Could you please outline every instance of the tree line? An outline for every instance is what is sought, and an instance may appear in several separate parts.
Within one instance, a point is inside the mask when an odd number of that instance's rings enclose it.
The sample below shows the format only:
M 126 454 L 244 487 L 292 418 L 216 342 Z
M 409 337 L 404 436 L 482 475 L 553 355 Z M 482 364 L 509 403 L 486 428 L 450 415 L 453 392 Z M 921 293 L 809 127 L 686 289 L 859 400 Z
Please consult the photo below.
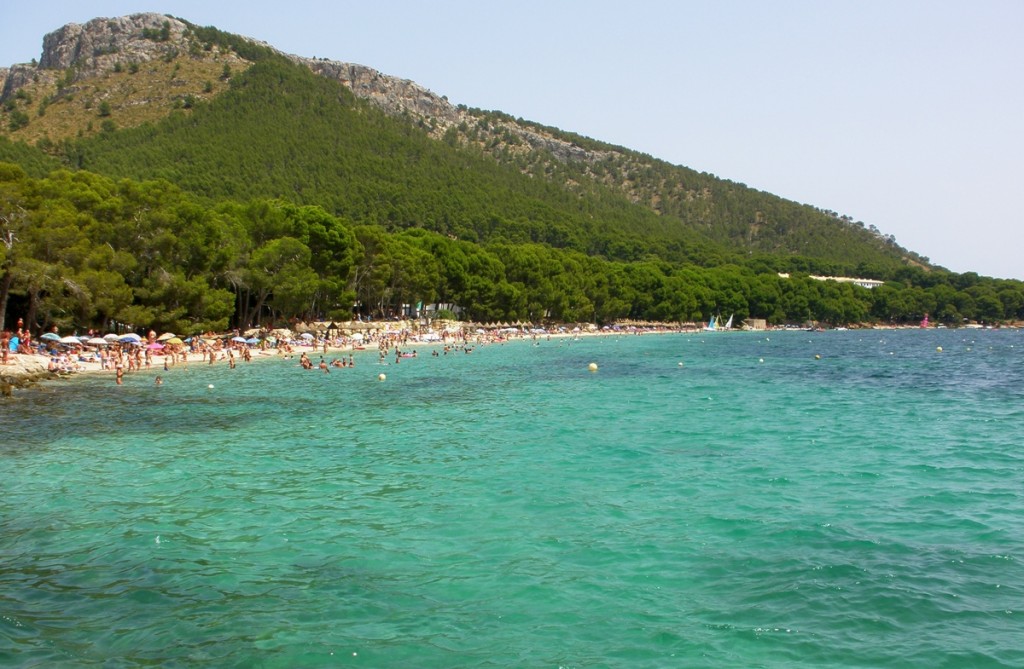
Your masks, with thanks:
M 892 273 L 884 286 L 870 290 L 846 283 L 816 280 L 799 271 L 786 278 L 778 275 L 786 261 L 775 256 L 756 256 L 711 267 L 650 257 L 630 261 L 616 260 L 529 240 L 494 239 L 480 243 L 421 228 L 397 229 L 335 215 L 320 206 L 263 198 L 209 202 L 163 180 L 114 179 L 85 171 L 56 170 L 44 177 L 32 177 L 16 164 L 0 162 L 0 322 L 16 311 L 32 328 L 103 329 L 119 324 L 182 334 L 277 323 L 294 318 L 348 320 L 355 312 L 377 318 L 395 316 L 407 305 L 439 303 L 459 306 L 465 319 L 483 322 L 611 322 L 624 319 L 698 323 L 718 314 L 734 314 L 736 319 L 762 318 L 772 323 L 821 322 L 836 325 L 866 322 L 915 323 L 928 313 L 932 321 L 958 325 L 966 320 L 996 323 L 1024 318 L 1024 282 L 907 267 Z

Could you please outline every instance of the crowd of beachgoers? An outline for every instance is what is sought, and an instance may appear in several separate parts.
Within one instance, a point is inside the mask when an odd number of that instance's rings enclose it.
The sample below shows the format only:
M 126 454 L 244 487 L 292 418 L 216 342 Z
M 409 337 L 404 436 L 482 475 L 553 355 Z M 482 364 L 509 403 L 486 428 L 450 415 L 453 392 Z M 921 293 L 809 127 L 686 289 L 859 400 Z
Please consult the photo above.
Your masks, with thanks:
M 270 358 L 296 359 L 296 365 L 302 369 L 329 372 L 333 369 L 356 367 L 355 351 L 376 351 L 379 363 L 399 363 L 405 358 L 419 357 L 418 347 L 430 350 L 430 356 L 448 355 L 453 352 L 469 353 L 476 346 L 519 339 L 598 335 L 679 332 L 698 332 L 707 329 L 693 324 L 631 323 L 599 327 L 595 325 L 540 326 L 496 324 L 481 325 L 450 322 L 434 327 L 408 321 L 378 323 L 371 327 L 364 323 L 351 323 L 348 327 L 322 323 L 300 323 L 294 328 L 233 330 L 219 333 L 210 332 L 183 338 L 169 332 L 158 334 L 152 330 L 142 334 L 127 332 L 103 334 L 90 330 L 81 335 L 76 332 L 62 335 L 56 327 L 37 337 L 33 336 L 19 318 L 16 329 L 0 333 L 0 384 L 8 394 L 10 383 L 29 384 L 37 380 L 86 372 L 109 373 L 116 384 L 122 384 L 126 374 L 147 371 L 156 371 L 156 383 L 162 383 L 161 372 L 167 372 L 176 366 L 225 364 L 232 368 L 241 363 Z
M 572 326 L 544 327 L 495 325 L 487 327 L 454 323 L 437 329 L 407 322 L 391 323 L 358 331 L 351 328 L 316 329 L 315 325 L 301 324 L 302 333 L 285 328 L 208 333 L 182 338 L 174 333 L 149 331 L 142 335 L 133 332 L 101 334 L 91 330 L 84 333 L 61 334 L 56 327 L 36 338 L 19 321 L 17 329 L 0 334 L 1 376 L 8 380 L 23 378 L 37 379 L 86 372 L 109 373 L 116 384 L 122 384 L 126 374 L 154 370 L 156 383 L 163 383 L 162 373 L 179 366 L 225 364 L 232 368 L 239 364 L 267 358 L 295 359 L 299 368 L 329 372 L 333 369 L 356 367 L 356 351 L 376 351 L 378 363 L 399 364 L 403 359 L 419 357 L 419 346 L 435 357 L 457 352 L 470 353 L 477 346 L 519 339 L 609 334 L 678 331 L 677 327 L 655 324 L 612 326 Z

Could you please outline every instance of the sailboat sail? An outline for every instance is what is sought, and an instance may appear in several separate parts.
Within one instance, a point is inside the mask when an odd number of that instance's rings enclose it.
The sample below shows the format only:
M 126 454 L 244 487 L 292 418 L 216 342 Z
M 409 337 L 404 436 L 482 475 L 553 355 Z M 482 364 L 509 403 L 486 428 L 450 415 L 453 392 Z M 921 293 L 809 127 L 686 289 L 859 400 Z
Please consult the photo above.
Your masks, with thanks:
M 722 325 L 719 321 L 721 320 L 720 315 L 718 316 L 712 315 L 708 323 L 704 328 L 705 331 L 718 331 L 731 329 L 733 322 L 733 315 L 730 315 L 729 319 Z

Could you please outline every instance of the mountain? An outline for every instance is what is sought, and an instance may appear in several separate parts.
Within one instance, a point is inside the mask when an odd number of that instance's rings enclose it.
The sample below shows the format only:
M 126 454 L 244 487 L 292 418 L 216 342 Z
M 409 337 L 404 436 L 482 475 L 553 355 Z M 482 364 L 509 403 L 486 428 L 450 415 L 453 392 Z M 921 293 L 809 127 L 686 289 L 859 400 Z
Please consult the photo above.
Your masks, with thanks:
M 493 111 L 458 106 L 410 81 L 392 78 L 365 66 L 287 55 L 254 40 L 156 13 L 70 24 L 44 37 L 41 60 L 0 69 L 0 328 L 11 311 L 35 328 L 131 327 L 188 333 L 312 318 L 389 317 L 432 302 L 476 321 L 614 322 L 618 320 L 699 321 L 720 313 L 778 322 L 917 323 L 924 317 L 947 324 L 1024 320 L 1024 283 L 945 272 L 875 229 L 831 211 L 797 203 L 640 153 Z M 819 278 L 855 276 L 885 280 L 875 289 Z
M 803 205 L 629 150 L 502 114 L 459 106 L 413 82 L 391 77 L 362 65 L 283 54 L 263 43 L 161 14 L 140 14 L 68 25 L 44 37 L 41 60 L 0 70 L 0 134 L 33 145 L 66 165 L 119 177 L 166 178 L 208 198 L 278 196 L 368 221 L 402 219 L 396 225 L 421 227 L 479 240 L 493 233 L 492 219 L 511 221 L 529 219 L 548 230 L 512 231 L 511 239 L 529 239 L 619 259 L 637 259 L 653 248 L 670 259 L 710 264 L 733 254 L 759 254 L 812 260 L 780 263 L 780 269 L 814 269 L 815 263 L 883 277 L 907 263 L 927 267 L 927 262 L 874 229 L 829 211 Z M 255 63 L 284 59 L 334 83 L 401 123 L 381 132 L 410 136 L 410 129 L 433 142 L 368 139 L 364 148 L 347 145 L 322 126 L 314 143 L 287 133 L 305 125 L 281 121 L 295 110 L 282 98 L 303 87 L 276 90 L 245 79 L 250 89 L 263 88 L 264 99 L 248 108 L 257 114 L 276 106 L 283 115 L 248 124 L 255 132 L 240 140 L 248 149 L 266 156 L 282 155 L 280 147 L 263 149 L 258 143 L 290 142 L 299 156 L 235 168 L 250 170 L 241 189 L 229 187 L 222 176 L 232 166 L 188 150 L 202 136 L 204 151 L 219 143 L 227 154 L 247 154 L 220 130 L 234 125 L 246 92 L 231 87 Z M 405 169 L 426 153 L 448 168 L 450 179 L 421 179 L 422 189 L 405 189 L 407 176 L 389 176 L 385 166 L 364 186 L 379 193 L 364 194 L 358 204 L 337 194 L 350 191 L 353 181 L 324 166 L 330 162 L 365 166 L 372 161 L 353 160 L 353 152 L 373 150 L 375 142 L 391 146 L 393 164 Z M 342 124 L 337 115 L 350 101 L 335 92 L 338 109 L 330 109 L 331 89 L 321 90 L 317 114 Z M 38 172 L 57 164 L 20 151 L 19 163 Z M 426 204 L 413 198 L 439 188 L 456 196 Z M 451 202 L 469 199 L 486 204 L 461 210 Z M 164 147 L 141 152 L 135 149 L 142 143 Z M 428 220 L 411 220 L 403 211 L 425 216 Z M 477 191 L 467 198 L 457 196 L 467 189 Z M 528 201 L 509 194 L 526 191 Z

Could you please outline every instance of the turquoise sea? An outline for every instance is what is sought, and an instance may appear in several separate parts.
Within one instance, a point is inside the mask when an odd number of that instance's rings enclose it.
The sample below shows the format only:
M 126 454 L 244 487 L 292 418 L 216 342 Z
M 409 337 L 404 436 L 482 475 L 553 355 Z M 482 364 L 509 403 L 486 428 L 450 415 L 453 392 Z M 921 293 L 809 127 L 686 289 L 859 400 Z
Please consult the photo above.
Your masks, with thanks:
M 108 375 L 51 384 L 0 403 L 0 667 L 413 667 L 420 668 L 767 667 L 1023 667 L 1024 643 L 1024 331 L 928 330 L 613 336 L 479 346 L 471 353 L 421 357 L 379 367 L 374 351 L 356 355 L 357 367 L 324 374 L 282 360 L 170 370 L 157 388 L 150 373 L 129 376 L 119 388 Z

